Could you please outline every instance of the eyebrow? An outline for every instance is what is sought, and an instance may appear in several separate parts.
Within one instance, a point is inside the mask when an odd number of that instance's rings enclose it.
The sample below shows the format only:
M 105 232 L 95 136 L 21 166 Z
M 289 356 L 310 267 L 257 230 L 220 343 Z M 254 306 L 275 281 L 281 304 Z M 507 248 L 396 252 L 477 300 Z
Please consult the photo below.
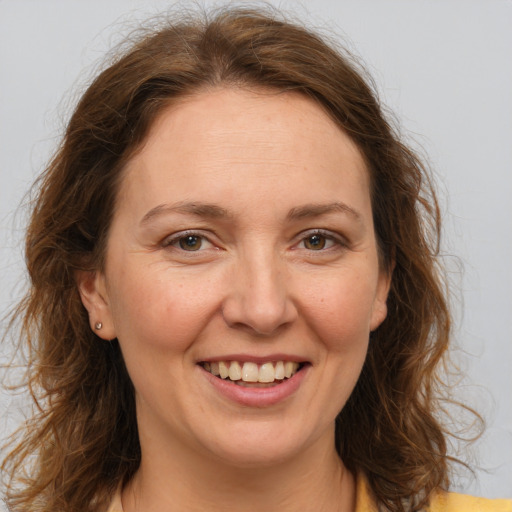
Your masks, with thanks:
M 214 204 L 195 202 L 181 202 L 173 204 L 162 204 L 153 208 L 146 213 L 141 220 L 140 224 L 143 225 L 148 223 L 156 217 L 174 213 L 193 215 L 200 217 L 213 218 L 217 219 L 222 218 L 231 218 L 234 216 L 226 209 Z M 287 215 L 287 220 L 298 220 L 306 218 L 314 218 L 333 213 L 340 213 L 347 214 L 362 223 L 362 216 L 352 207 L 342 202 L 334 202 L 332 203 L 316 203 L 308 204 L 292 208 Z
M 321 203 L 308 204 L 293 208 L 288 213 L 287 218 L 290 220 L 297 220 L 307 218 L 313 218 L 332 213 L 340 213 L 347 214 L 362 223 L 362 216 L 358 211 L 345 203 L 339 201 L 327 204 Z
M 148 223 L 156 217 L 167 214 L 178 213 L 199 216 L 197 217 L 216 218 L 228 218 L 232 216 L 227 210 L 214 204 L 191 202 L 180 202 L 173 204 L 162 204 L 153 208 L 146 213 L 141 220 L 140 224 L 143 225 Z

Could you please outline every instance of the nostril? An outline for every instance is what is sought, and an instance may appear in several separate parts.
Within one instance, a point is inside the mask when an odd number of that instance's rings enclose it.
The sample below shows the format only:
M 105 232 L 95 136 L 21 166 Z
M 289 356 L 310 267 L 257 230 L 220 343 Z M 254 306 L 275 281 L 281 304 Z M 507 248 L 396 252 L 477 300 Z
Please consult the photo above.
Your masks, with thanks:
M 263 257 L 256 263 L 247 262 L 243 274 L 234 275 L 230 294 L 226 297 L 222 305 L 222 314 L 226 323 L 230 328 L 241 329 L 258 336 L 270 336 L 283 327 L 293 322 L 298 316 L 296 308 L 289 295 L 287 283 L 283 283 L 280 274 L 276 271 L 268 270 L 274 267 L 276 263 L 268 262 L 264 267 L 262 262 L 267 258 Z
M 293 322 L 297 316 L 293 307 L 285 304 L 278 308 L 267 305 L 263 307 L 259 306 L 253 307 L 243 304 L 235 306 L 232 304 L 224 308 L 222 312 L 224 320 L 230 328 L 243 330 L 256 336 L 265 337 L 274 335 Z

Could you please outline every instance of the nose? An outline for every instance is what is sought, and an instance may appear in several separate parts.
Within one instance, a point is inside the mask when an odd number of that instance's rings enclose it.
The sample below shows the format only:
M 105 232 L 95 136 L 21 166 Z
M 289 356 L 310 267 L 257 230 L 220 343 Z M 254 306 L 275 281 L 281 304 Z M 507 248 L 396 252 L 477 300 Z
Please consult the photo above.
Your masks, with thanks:
M 270 336 L 278 331 L 283 327 L 292 323 L 298 316 L 295 304 L 290 293 L 290 281 L 286 274 L 285 263 L 278 261 L 279 257 L 273 254 L 263 254 L 259 251 L 241 259 L 237 262 L 235 271 L 230 276 L 228 288 L 222 311 L 225 322 L 232 328 L 239 328 L 260 336 Z

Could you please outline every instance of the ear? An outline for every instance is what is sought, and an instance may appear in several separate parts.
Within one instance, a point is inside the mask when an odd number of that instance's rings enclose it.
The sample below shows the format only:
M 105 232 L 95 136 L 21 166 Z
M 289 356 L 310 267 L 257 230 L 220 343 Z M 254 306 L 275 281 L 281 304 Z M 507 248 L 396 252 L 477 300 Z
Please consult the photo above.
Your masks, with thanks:
M 370 324 L 370 331 L 373 331 L 377 329 L 385 319 L 387 315 L 387 300 L 391 284 L 392 275 L 393 269 L 387 270 L 381 269 L 379 275 L 378 282 L 371 315 Z
M 90 326 L 94 333 L 102 339 L 109 340 L 116 338 L 116 336 L 104 275 L 101 271 L 76 271 L 75 278 L 82 303 L 88 312 Z M 97 328 L 100 323 L 102 328 Z

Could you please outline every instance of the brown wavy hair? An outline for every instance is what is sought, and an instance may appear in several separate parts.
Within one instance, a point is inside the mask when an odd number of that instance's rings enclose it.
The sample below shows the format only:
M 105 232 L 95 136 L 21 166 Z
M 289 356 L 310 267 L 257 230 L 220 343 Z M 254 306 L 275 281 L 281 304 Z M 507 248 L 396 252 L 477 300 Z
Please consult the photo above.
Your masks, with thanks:
M 141 457 L 135 412 L 134 391 L 116 340 L 104 343 L 89 329 L 89 321 L 74 282 L 77 270 L 101 269 L 119 183 L 125 164 L 141 146 L 155 118 L 177 98 L 218 87 L 254 87 L 297 92 L 315 101 L 355 141 L 366 161 L 370 177 L 373 215 L 382 269 L 393 273 L 386 320 L 371 336 L 367 358 L 357 386 L 336 421 L 336 448 L 348 469 L 364 474 L 379 505 L 391 511 L 418 510 L 427 504 L 433 492 L 449 486 L 446 431 L 436 418 L 441 384 L 438 371 L 449 342 L 450 322 L 445 284 L 438 267 L 440 214 L 428 173 L 416 155 L 404 145 L 386 118 L 370 80 L 348 54 L 297 23 L 289 22 L 270 7 L 260 9 L 226 8 L 206 14 L 176 17 L 132 42 L 89 86 L 72 115 L 61 146 L 39 180 L 26 240 L 26 258 L 31 288 L 14 316 L 21 325 L 20 342 L 28 356 L 27 385 L 36 405 L 35 413 L 1 467 L 9 477 L 7 501 L 11 511 L 68 512 L 101 510 L 120 481 L 127 481 L 137 470 Z

